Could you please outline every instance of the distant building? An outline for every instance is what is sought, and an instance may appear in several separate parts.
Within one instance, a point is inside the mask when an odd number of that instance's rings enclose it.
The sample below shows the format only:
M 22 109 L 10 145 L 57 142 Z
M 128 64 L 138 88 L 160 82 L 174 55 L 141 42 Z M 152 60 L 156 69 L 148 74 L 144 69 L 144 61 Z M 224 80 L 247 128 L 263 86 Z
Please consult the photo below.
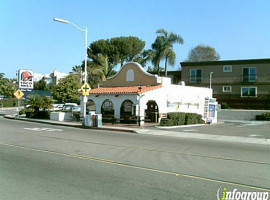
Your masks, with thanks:
M 218 61 L 196 62 L 181 62 L 182 71 L 181 78 L 188 86 L 206 87 L 210 87 L 210 81 L 213 91 L 213 97 L 215 97 L 219 103 L 228 104 L 231 108 L 252 109 L 270 109 L 270 80 L 269 76 L 270 72 L 270 59 L 252 59 L 250 60 L 236 60 Z
M 181 71 L 179 70 L 175 70 L 177 71 L 167 71 L 167 77 L 170 78 L 171 78 L 172 84 L 179 84 L 181 81 Z M 165 72 L 161 72 L 160 76 L 161 74 L 161 76 L 165 76 Z
M 59 72 L 55 69 L 52 73 L 47 74 L 43 75 L 45 74 L 34 73 L 34 82 L 37 82 L 41 80 L 42 79 L 44 79 L 45 80 L 47 84 L 53 84 L 57 85 L 59 82 L 59 80 L 69 75 L 70 74 L 64 73 Z

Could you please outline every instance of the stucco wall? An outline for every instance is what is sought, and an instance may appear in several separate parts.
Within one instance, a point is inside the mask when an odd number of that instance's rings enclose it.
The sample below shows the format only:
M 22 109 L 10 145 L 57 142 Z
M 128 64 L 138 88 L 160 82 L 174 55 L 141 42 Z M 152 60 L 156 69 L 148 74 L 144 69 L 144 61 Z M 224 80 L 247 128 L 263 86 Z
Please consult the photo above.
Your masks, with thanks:
M 107 87 L 126 86 L 130 86 L 149 85 L 157 85 L 157 76 L 148 73 L 137 63 L 135 63 L 131 62 L 124 65 L 120 71 L 114 76 L 109 78 L 104 82 L 102 83 L 103 87 Z M 134 71 L 133 72 L 134 76 L 134 80 L 132 81 L 127 81 L 127 74 L 128 70 L 132 70 L 130 72 Z

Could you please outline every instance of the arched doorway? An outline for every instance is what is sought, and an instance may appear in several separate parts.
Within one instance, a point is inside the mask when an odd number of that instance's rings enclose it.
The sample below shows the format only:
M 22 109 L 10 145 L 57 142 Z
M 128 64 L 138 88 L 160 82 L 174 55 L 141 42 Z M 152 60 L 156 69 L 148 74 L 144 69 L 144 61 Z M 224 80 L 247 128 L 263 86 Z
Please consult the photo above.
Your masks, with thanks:
M 96 106 L 94 101 L 90 99 L 89 99 L 86 104 L 86 112 L 89 113 L 89 111 L 96 111 Z
M 145 122 L 149 122 L 156 123 L 158 122 L 159 111 L 157 103 L 155 101 L 151 100 L 152 101 L 148 101 L 147 104 L 147 109 L 145 111 Z
M 136 117 L 134 111 L 133 102 L 130 100 L 126 100 L 122 103 L 120 111 L 120 122 L 123 123 L 135 123 L 137 122 Z
M 107 100 L 104 101 L 101 107 L 101 111 L 103 122 L 112 122 L 114 119 L 114 107 L 112 101 L 111 101 L 107 99 Z

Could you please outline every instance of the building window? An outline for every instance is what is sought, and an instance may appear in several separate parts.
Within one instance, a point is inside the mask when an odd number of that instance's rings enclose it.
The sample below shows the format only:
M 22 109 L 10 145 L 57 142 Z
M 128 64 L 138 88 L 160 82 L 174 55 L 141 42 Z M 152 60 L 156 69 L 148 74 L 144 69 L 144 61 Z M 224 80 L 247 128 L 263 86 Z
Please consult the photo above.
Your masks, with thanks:
M 227 65 L 223 66 L 223 72 L 232 72 L 232 66 L 230 65 Z
M 126 74 L 126 80 L 127 82 L 134 81 L 134 73 L 132 69 L 129 69 Z
M 257 76 L 256 72 L 256 68 L 254 67 L 246 67 L 248 68 L 243 68 L 243 82 L 256 82 Z
M 200 69 L 191 69 L 190 72 L 190 82 L 192 82 L 197 83 L 202 81 L 202 70 Z
M 230 86 L 223 86 L 223 90 L 221 91 L 226 92 L 232 92 L 232 87 Z
M 257 97 L 257 87 L 241 87 L 241 97 Z

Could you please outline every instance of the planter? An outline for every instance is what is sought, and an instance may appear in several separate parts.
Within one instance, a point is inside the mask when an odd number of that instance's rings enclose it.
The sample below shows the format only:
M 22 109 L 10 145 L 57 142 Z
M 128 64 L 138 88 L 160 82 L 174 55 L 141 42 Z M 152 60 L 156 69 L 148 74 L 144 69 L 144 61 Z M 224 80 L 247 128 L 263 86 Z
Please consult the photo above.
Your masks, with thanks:
M 70 112 L 51 112 L 50 116 L 50 120 L 57 121 L 63 121 L 70 120 L 72 115 L 72 113 Z

